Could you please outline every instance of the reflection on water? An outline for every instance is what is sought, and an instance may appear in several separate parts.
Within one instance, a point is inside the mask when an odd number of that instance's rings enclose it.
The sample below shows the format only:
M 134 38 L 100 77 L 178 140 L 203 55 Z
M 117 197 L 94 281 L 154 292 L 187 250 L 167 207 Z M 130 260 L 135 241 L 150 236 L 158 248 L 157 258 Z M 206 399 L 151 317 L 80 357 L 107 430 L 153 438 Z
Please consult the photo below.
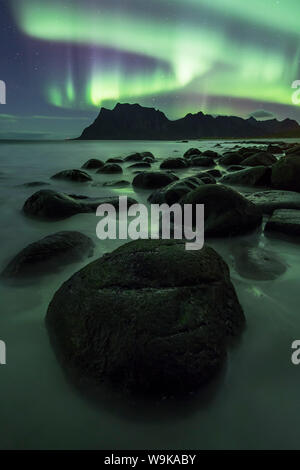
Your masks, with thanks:
M 133 407 L 116 397 L 95 402 L 68 384 L 50 346 L 44 323 L 44 319 L 48 304 L 61 283 L 92 259 L 72 264 L 29 285 L 12 286 L 0 284 L 1 307 L 0 322 L 0 338 L 7 344 L 7 364 L 0 367 L 0 449 L 39 449 L 44 448 L 67 449 L 134 449 L 138 448 L 159 449 L 261 448 L 298 448 L 300 368 L 293 366 L 290 359 L 292 341 L 300 338 L 299 289 L 300 251 L 298 245 L 282 239 L 262 237 L 258 232 L 246 237 L 240 237 L 230 241 L 214 240 L 210 242 L 229 264 L 233 281 L 247 318 L 247 327 L 239 342 L 231 349 L 226 365 L 218 378 L 198 395 L 187 400 L 150 405 L 142 402 Z M 120 246 L 124 241 L 98 241 L 95 232 L 97 220 L 94 214 L 79 214 L 63 221 L 47 222 L 27 218 L 20 211 L 25 200 L 39 188 L 19 186 L 30 181 L 52 182 L 49 188 L 91 196 L 100 196 L 120 194 L 134 197 L 140 202 L 146 202 L 149 192 L 133 193 L 131 188 L 115 188 L 50 180 L 50 176 L 60 170 L 80 167 L 87 159 L 123 156 L 135 151 L 151 151 L 159 158 L 179 155 L 196 143 L 154 142 L 66 142 L 33 144 L 0 144 L 0 163 L 1 185 L 0 190 L 1 238 L 0 269 L 20 250 L 33 241 L 60 230 L 78 230 L 93 238 L 96 247 L 93 259 Z M 271 281 L 259 281 L 241 277 L 236 270 L 232 247 L 246 242 L 256 244 L 279 255 L 288 269 L 276 279 Z M 96 183 L 118 179 L 132 180 L 133 173 L 126 169 L 123 175 L 104 175 L 91 173 Z M 177 171 L 180 175 L 185 176 L 199 172 L 199 168 Z M 199 142 L 200 148 L 213 148 L 215 142 Z M 223 148 L 230 148 L 232 144 L 226 143 Z

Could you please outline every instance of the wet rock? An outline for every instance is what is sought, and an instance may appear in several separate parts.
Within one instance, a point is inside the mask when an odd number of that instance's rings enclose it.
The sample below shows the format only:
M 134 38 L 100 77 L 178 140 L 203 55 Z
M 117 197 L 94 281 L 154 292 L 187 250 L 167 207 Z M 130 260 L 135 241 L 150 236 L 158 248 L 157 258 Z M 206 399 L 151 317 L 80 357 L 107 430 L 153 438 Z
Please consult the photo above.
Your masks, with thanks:
M 73 170 L 65 170 L 60 172 L 56 174 L 51 177 L 53 179 L 59 179 L 68 180 L 76 182 L 87 182 L 92 180 L 91 176 L 85 172 L 75 169 Z
M 168 158 L 161 163 L 160 168 L 163 169 L 181 169 L 189 167 L 187 161 L 182 158 Z
M 245 157 L 246 156 L 242 155 L 239 151 L 237 152 L 226 152 L 218 161 L 219 164 L 224 166 L 235 165 L 239 165 Z
M 250 194 L 245 194 L 245 197 L 250 201 L 258 206 L 263 213 L 268 214 L 272 214 L 275 210 L 280 209 L 296 209 L 300 210 L 300 194 L 296 192 L 288 191 L 270 190 L 266 191 L 257 192 Z
M 155 171 L 157 172 L 143 172 L 136 175 L 132 183 L 135 188 L 142 189 L 155 189 L 160 188 L 166 186 L 174 181 L 178 180 L 178 177 L 170 173 Z
M 123 159 L 118 157 L 112 157 L 114 158 L 110 158 L 106 161 L 106 165 L 108 163 L 124 163 Z
M 202 156 L 209 157 L 213 159 L 216 159 L 220 157 L 221 155 L 217 152 L 211 150 L 207 150 L 202 153 Z
M 84 169 L 96 169 L 100 168 L 104 166 L 104 164 L 101 160 L 97 159 L 90 159 L 81 167 Z
M 197 189 L 189 193 L 181 199 L 180 204 L 192 204 L 195 210 L 196 204 L 204 204 L 205 208 L 205 234 L 211 236 L 219 236 L 226 237 L 234 235 L 246 233 L 261 225 L 262 219 L 262 214 L 258 207 L 249 201 L 239 193 L 225 186 L 224 185 L 207 185 L 201 186 Z
M 249 243 L 243 243 L 233 246 L 232 252 L 234 260 L 234 266 L 236 270 L 242 277 L 257 280 L 273 280 L 277 278 L 285 272 L 287 267 L 281 258 L 275 252 L 256 246 L 254 246 Z
M 90 238 L 80 232 L 72 231 L 62 231 L 48 236 L 40 240 L 29 245 L 25 248 L 13 258 L 4 270 L 1 275 L 6 278 L 18 278 L 30 276 L 37 276 L 48 273 L 57 267 L 69 263 L 80 260 L 86 256 L 92 256 L 94 244 Z
M 33 187 L 40 186 L 50 185 L 50 183 L 41 181 L 35 181 L 31 182 L 25 183 L 19 186 L 29 187 Z
M 121 166 L 115 163 L 106 163 L 103 167 L 98 170 L 97 169 L 97 173 L 105 174 L 118 173 L 122 173 L 123 171 Z
M 238 171 L 243 170 L 246 168 L 240 165 L 232 165 L 226 168 L 228 172 L 234 172 Z
M 200 177 L 194 176 L 192 177 L 188 177 L 174 182 L 156 191 L 149 196 L 148 201 L 153 204 L 160 204 L 165 203 L 171 205 L 178 202 L 181 198 L 183 196 L 193 190 L 204 184 L 205 184 Z
M 281 158 L 277 163 L 273 165 L 272 170 L 272 175 L 271 179 L 272 181 L 272 185 L 276 188 L 285 190 L 294 191 L 300 192 L 300 155 L 293 155 Z
M 118 181 L 112 181 L 104 182 L 102 185 L 102 186 L 107 187 L 111 187 L 120 188 L 130 186 L 130 182 L 126 180 L 120 180 Z
M 253 167 L 258 166 L 270 166 L 277 162 L 277 160 L 275 156 L 270 153 L 266 152 L 259 152 L 247 158 L 240 163 L 245 166 L 249 166 Z
M 202 157 L 192 158 L 191 161 L 191 166 L 198 166 L 207 167 L 214 166 L 214 161 L 212 158 L 208 157 L 204 157 L 200 156 Z
M 220 170 L 216 169 L 210 169 L 212 170 L 207 170 L 206 173 L 214 177 L 214 178 L 218 178 L 222 176 L 222 172 Z
M 127 167 L 130 169 L 134 169 L 139 168 L 143 169 L 144 168 L 151 168 L 151 163 L 146 162 L 142 161 L 143 162 L 138 162 L 133 164 Z
M 119 197 L 91 198 L 84 196 L 80 196 L 70 195 L 50 190 L 40 190 L 27 199 L 23 207 L 23 212 L 29 216 L 42 219 L 55 220 L 64 219 L 79 213 L 94 212 L 100 204 L 107 203 L 111 203 L 117 210 L 119 205 Z M 134 199 L 128 197 L 128 206 L 137 203 Z
M 280 210 L 276 210 L 268 221 L 265 228 L 265 233 L 272 232 L 277 232 L 288 235 L 293 236 L 300 236 L 300 210 L 290 209 L 282 209 Z
M 263 166 L 259 166 L 251 168 L 242 170 L 232 173 L 223 176 L 220 180 L 221 183 L 230 185 L 251 186 L 270 186 L 271 180 L 271 168 Z
M 184 395 L 196 390 L 215 376 L 226 357 L 226 350 L 231 339 L 240 333 L 245 321 L 243 312 L 230 279 L 228 266 L 212 248 L 206 247 L 197 251 L 186 251 L 184 243 L 167 240 L 138 240 L 127 244 L 97 260 L 75 274 L 61 286 L 54 296 L 47 311 L 46 322 L 50 338 L 60 362 L 76 384 L 91 383 L 97 387 L 107 383 L 125 394 L 145 394 L 153 398 L 165 396 Z
M 184 158 L 189 158 L 194 155 L 201 155 L 202 153 L 199 149 L 195 148 L 191 148 L 184 153 Z
M 142 152 L 140 153 L 135 153 L 128 156 L 124 159 L 124 161 L 128 162 L 136 162 L 143 161 L 145 158 L 150 159 L 153 161 L 155 161 L 155 159 L 154 155 L 150 152 Z
M 267 152 L 274 154 L 279 154 L 283 153 L 283 151 L 280 146 L 272 144 L 269 144 L 267 148 Z

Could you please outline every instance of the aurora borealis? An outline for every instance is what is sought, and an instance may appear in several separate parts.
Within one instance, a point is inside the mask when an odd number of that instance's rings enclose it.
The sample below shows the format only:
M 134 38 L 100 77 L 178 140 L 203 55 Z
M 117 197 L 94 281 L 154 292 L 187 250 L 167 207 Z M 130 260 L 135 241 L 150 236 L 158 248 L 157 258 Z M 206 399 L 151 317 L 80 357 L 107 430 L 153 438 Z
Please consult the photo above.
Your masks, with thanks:
M 23 128 L 38 126 L 40 130 L 48 128 L 53 133 L 77 135 L 78 129 L 94 118 L 100 106 L 112 107 L 118 102 L 136 102 L 161 109 L 170 119 L 180 117 L 189 112 L 203 111 L 214 114 L 234 114 L 246 117 L 254 113 L 268 116 L 300 118 L 299 108 L 292 104 L 291 83 L 300 78 L 300 29 L 297 24 L 300 5 L 298 0 L 192 0 L 84 0 L 13 0 L 0 3 L 4 14 L 1 18 L 1 79 L 6 81 L 8 93 L 7 106 L 1 112 L 16 118 L 20 127 L 19 116 L 24 116 Z M 65 120 L 65 130 L 55 122 L 55 117 Z M 41 115 L 44 119 L 33 119 Z

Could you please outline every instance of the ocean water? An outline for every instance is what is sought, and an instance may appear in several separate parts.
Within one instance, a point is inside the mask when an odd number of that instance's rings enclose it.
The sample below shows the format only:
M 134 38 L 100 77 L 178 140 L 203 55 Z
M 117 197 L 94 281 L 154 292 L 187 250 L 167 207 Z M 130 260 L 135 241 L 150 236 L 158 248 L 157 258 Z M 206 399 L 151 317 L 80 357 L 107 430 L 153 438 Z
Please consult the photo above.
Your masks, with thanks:
M 300 400 L 300 368 L 291 363 L 291 343 L 300 337 L 299 283 L 300 273 L 300 245 L 285 240 L 264 237 L 260 232 L 229 240 L 213 240 L 209 243 L 224 257 L 231 269 L 231 276 L 247 319 L 247 326 L 239 341 L 229 352 L 227 363 L 220 377 L 196 397 L 187 400 L 166 402 L 152 405 L 146 403 L 136 406 L 128 405 L 120 399 L 108 403 L 104 400 L 91 401 L 67 382 L 51 348 L 44 322 L 47 307 L 54 293 L 67 278 L 90 261 L 118 247 L 123 241 L 101 241 L 96 238 L 96 214 L 80 214 L 59 222 L 47 222 L 30 219 L 22 214 L 21 209 L 25 200 L 41 187 L 23 187 L 23 183 L 34 181 L 52 182 L 49 188 L 88 196 L 127 195 L 144 202 L 149 192 L 134 193 L 131 187 L 120 190 L 100 187 L 103 180 L 133 179 L 133 173 L 126 169 L 123 175 L 93 175 L 95 185 L 50 180 L 51 175 L 60 170 L 80 167 L 88 158 L 99 158 L 105 160 L 110 157 L 125 156 L 134 151 L 151 151 L 159 159 L 180 156 L 190 147 L 225 151 L 237 143 L 223 142 L 221 148 L 214 148 L 216 141 L 182 143 L 172 142 L 105 142 L 0 143 L 0 212 L 1 220 L 0 243 L 0 271 L 19 250 L 30 243 L 59 230 L 78 230 L 90 236 L 96 244 L 93 258 L 75 263 L 31 283 L 17 287 L 0 284 L 0 339 L 7 343 L 7 364 L 0 367 L 0 449 L 250 449 L 299 448 Z M 287 266 L 286 272 L 273 281 L 251 280 L 241 277 L 235 269 L 232 249 L 246 241 L 257 244 L 274 252 Z M 178 175 L 186 176 L 200 171 L 200 169 L 176 171 Z

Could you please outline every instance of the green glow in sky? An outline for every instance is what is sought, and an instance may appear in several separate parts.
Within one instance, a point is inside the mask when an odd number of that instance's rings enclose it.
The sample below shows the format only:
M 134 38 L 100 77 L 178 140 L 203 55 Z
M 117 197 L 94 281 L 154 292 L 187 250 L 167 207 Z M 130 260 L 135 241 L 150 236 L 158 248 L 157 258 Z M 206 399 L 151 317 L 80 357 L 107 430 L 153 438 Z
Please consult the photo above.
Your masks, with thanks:
M 166 67 L 154 66 L 152 72 L 134 69 L 131 73 L 117 66 L 105 70 L 100 63 L 93 63 L 87 71 L 86 84 L 77 90 L 68 69 L 61 71 L 55 83 L 51 81 L 45 85 L 47 98 L 52 105 L 59 107 L 79 107 L 79 102 L 86 107 L 94 106 L 98 107 L 108 101 L 121 101 L 148 96 L 155 96 L 172 92 L 182 92 L 199 95 L 204 105 L 206 96 L 231 97 L 237 99 L 249 99 L 263 103 L 291 104 L 291 83 L 295 80 L 299 65 L 299 41 L 300 37 L 299 14 L 299 0 L 185 0 L 186 8 L 191 5 L 201 13 L 201 8 L 209 8 L 211 13 L 241 21 L 253 34 L 243 38 L 243 30 L 231 32 L 221 20 L 215 24 L 184 21 L 177 18 L 169 19 L 146 16 L 131 9 L 125 14 L 117 9 L 95 9 L 93 3 L 70 9 L 56 0 L 42 4 L 36 0 L 16 1 L 15 12 L 19 26 L 26 35 L 39 40 L 115 48 L 120 51 L 133 53 L 165 63 Z M 277 41 L 256 40 L 256 25 L 266 28 L 267 39 L 274 37 Z M 295 35 L 296 40 L 294 56 L 290 54 L 291 35 Z M 158 6 L 157 0 L 153 0 L 153 5 Z

